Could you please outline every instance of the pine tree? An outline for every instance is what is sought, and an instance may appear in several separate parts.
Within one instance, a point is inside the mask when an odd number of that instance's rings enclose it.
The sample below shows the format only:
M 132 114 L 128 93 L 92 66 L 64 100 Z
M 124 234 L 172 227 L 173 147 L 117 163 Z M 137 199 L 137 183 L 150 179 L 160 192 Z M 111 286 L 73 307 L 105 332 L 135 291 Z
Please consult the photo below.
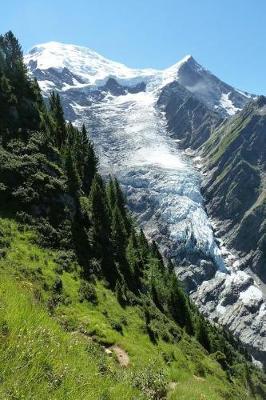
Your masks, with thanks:
M 169 283 L 171 286 L 168 307 L 172 316 L 177 323 L 183 327 L 185 327 L 187 332 L 190 334 L 194 334 L 194 326 L 192 316 L 187 297 L 184 292 L 180 285 L 174 273 L 169 278 Z
M 67 178 L 67 183 L 69 192 L 76 198 L 79 196 L 80 189 L 81 187 L 81 183 L 80 178 L 78 173 L 73 155 L 71 150 L 69 148 L 67 151 L 65 162 L 65 167 Z
M 83 164 L 81 165 L 82 171 L 82 189 L 85 194 L 89 193 L 91 187 L 92 181 L 97 171 L 98 163 L 98 159 L 95 153 L 93 144 L 91 142 L 88 137 L 88 134 L 84 125 L 83 126 L 80 134 L 81 136 L 81 143 L 80 147 L 82 155 L 81 159 Z
M 168 260 L 167 267 L 168 273 L 170 273 L 170 274 L 174 273 L 175 267 L 172 261 L 170 260 Z
M 129 237 L 127 246 L 126 253 L 127 262 L 129 267 L 128 279 L 130 289 L 134 291 L 136 293 L 140 290 L 141 290 L 142 285 L 143 273 L 143 265 L 140 254 L 138 248 L 138 244 L 135 232 L 132 230 L 130 237 Z
M 110 218 L 104 186 L 101 177 L 96 174 L 93 180 L 89 196 L 91 226 L 90 233 L 90 239 L 93 253 L 95 258 L 101 262 L 102 270 L 103 274 L 110 283 L 114 285 L 117 278 L 117 272 L 113 260 L 112 253 L 113 253 L 111 241 L 111 225 Z
M 108 201 L 108 202 L 110 209 L 114 208 L 115 207 L 117 198 L 116 197 L 116 192 L 113 179 L 110 176 L 109 179 L 106 189 L 106 190 Z
M 37 107 L 37 103 L 36 93 L 33 88 L 32 81 L 28 78 L 26 68 L 24 64 L 22 51 L 19 43 L 11 31 L 10 31 L 3 35 L 0 36 L 0 77 L 5 80 L 1 85 L 5 87 L 4 92 L 9 86 L 10 91 L 6 105 L 7 110 L 4 116 L 4 120 L 10 120 L 9 127 L 10 137 L 16 135 L 20 131 L 25 138 L 28 130 L 39 130 L 40 116 Z
M 118 181 L 116 177 L 113 182 L 114 189 L 116 201 L 116 203 L 121 213 L 127 233 L 129 234 L 131 229 L 131 225 L 130 221 L 128 217 L 128 213 L 126 207 L 125 198 L 121 189 Z
M 9 125 L 10 127 L 10 122 L 12 121 L 9 114 L 10 108 L 11 105 L 16 103 L 16 98 L 12 94 L 12 89 L 10 83 L 10 82 L 6 76 L 0 71 L 0 116 L 1 114 L 0 123 L 0 132 L 2 132 L 2 134 L 6 133 L 6 130 Z
M 205 349 L 209 352 L 210 352 L 211 348 L 210 340 L 208 331 L 208 327 L 206 322 L 203 317 L 200 317 L 198 322 L 197 333 L 196 335 L 197 339 Z
M 116 260 L 121 266 L 121 268 L 125 267 L 125 251 L 127 240 L 127 235 L 124 223 L 121 212 L 117 205 L 115 205 L 111 212 L 111 235 L 114 253 L 114 256 Z
M 158 269 L 163 273 L 165 272 L 165 267 L 163 259 L 161 254 L 155 241 L 152 241 L 151 248 L 151 253 L 153 257 L 157 260 Z
M 52 92 L 52 93 L 49 99 L 50 113 L 53 122 L 53 126 L 54 142 L 59 149 L 62 149 L 66 142 L 67 135 L 66 132 L 66 126 L 64 118 L 64 114 L 60 99 L 60 97 L 58 93 Z
M 145 266 L 147 264 L 149 255 L 150 253 L 149 244 L 142 229 L 140 229 L 140 233 L 138 236 L 138 246 L 139 250 L 143 265 Z
M 17 82 L 22 78 L 21 85 L 27 78 L 26 68 L 23 61 L 23 54 L 22 49 L 17 39 L 11 31 L 9 31 L 4 35 L 0 35 L 0 47 L 2 50 L 2 54 L 5 61 L 5 70 L 8 76 L 12 78 Z
M 155 304 L 157 308 L 163 312 L 166 310 L 164 310 L 163 301 L 165 299 L 163 299 L 158 290 L 158 283 L 155 283 L 155 280 L 152 280 L 151 285 L 151 295 L 152 299 Z
M 2 47 L 0 43 L 0 71 L 3 72 L 6 66 L 6 57 L 3 46 Z M 1 35 L 0 37 L 1 39 Z
M 118 302 L 119 302 L 122 307 L 124 307 L 126 306 L 128 302 L 127 293 L 127 287 L 124 278 L 121 274 L 118 274 L 118 279 L 115 285 L 115 290 Z

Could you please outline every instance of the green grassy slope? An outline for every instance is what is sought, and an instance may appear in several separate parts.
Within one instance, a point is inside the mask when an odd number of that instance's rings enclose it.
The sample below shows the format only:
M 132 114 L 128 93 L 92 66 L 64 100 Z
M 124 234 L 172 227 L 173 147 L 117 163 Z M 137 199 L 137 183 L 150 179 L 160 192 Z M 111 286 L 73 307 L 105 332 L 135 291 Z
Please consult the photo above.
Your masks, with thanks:
M 180 329 L 174 340 L 160 340 L 154 345 L 145 331 L 142 310 L 139 305 L 122 308 L 113 293 L 100 280 L 96 285 L 97 300 L 93 304 L 87 300 L 81 301 L 79 290 L 81 284 L 78 271 L 78 265 L 68 262 L 68 272 L 61 269 L 62 253 L 39 248 L 34 241 L 35 234 L 10 219 L 0 219 L 1 241 L 0 286 L 0 399 L 76 399 L 177 399 L 191 400 L 202 399 L 237 399 L 264 398 L 259 396 L 255 397 L 246 389 L 244 383 L 248 378 L 249 370 L 242 370 L 242 381 L 237 379 L 230 382 L 213 355 L 209 356 L 199 344 Z M 125 368 L 120 366 L 114 353 L 108 355 L 104 350 L 114 344 L 118 345 L 129 355 L 129 365 Z M 171 329 L 171 322 L 161 315 L 156 322 L 160 331 L 166 335 Z M 54 288 L 59 275 L 62 282 L 62 289 L 58 295 Z

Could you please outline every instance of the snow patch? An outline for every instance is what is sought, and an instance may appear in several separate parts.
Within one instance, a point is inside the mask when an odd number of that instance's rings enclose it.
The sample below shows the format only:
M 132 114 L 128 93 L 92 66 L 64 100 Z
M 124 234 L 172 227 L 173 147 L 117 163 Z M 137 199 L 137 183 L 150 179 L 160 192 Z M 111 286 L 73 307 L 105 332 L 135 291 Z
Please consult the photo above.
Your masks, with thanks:
M 48 80 L 38 81 L 41 90 L 46 93 L 49 92 L 55 88 L 55 86 L 54 82 Z
M 240 111 L 240 108 L 235 107 L 232 101 L 229 97 L 230 97 L 231 92 L 227 92 L 229 93 L 222 93 L 220 100 L 220 105 L 227 111 L 228 115 L 233 115 L 237 112 Z
M 249 286 L 248 289 L 240 294 L 240 298 L 243 302 L 246 305 L 250 305 L 251 302 L 256 302 L 256 303 L 261 301 L 263 296 L 262 297 L 262 293 L 260 289 L 253 285 L 251 286 Z

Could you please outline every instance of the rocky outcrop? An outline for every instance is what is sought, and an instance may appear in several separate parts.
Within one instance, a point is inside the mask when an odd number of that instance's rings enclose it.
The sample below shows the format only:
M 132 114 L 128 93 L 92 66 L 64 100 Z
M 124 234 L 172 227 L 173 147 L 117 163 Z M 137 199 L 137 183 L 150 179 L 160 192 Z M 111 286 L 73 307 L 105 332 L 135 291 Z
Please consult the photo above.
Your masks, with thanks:
M 210 110 L 207 106 L 188 90 L 176 81 L 169 84 L 162 89 L 160 96 L 158 100 L 158 105 L 165 113 L 168 124 L 168 129 L 172 137 L 178 140 L 180 148 L 190 148 L 195 149 L 202 145 L 210 136 L 212 131 L 221 123 L 222 119 L 221 115 L 217 112 Z
M 233 115 L 247 104 L 249 98 L 255 97 L 254 96 L 244 92 L 235 89 L 218 78 L 209 71 L 204 68 L 191 56 L 188 62 L 184 63 L 179 70 L 178 77 L 179 83 L 192 93 L 198 100 L 207 106 L 210 110 L 218 112 L 222 117 L 228 117 L 228 115 Z
M 243 271 L 239 270 L 228 275 L 218 273 L 213 279 L 203 282 L 191 296 L 205 316 L 224 326 L 232 332 L 249 350 L 256 360 L 266 364 L 266 314 L 265 301 L 261 292 L 256 286 L 253 279 Z

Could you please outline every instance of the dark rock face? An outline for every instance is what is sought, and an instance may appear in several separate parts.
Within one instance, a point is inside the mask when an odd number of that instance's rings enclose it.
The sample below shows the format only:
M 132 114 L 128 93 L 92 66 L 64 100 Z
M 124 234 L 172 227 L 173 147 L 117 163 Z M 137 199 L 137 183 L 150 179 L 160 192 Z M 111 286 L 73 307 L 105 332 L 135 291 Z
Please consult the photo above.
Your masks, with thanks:
M 203 153 L 208 159 L 211 172 L 205 184 L 204 191 L 207 201 L 207 209 L 212 216 L 221 220 L 226 220 L 227 224 L 223 232 L 227 239 L 228 243 L 246 257 L 246 265 L 254 270 L 265 283 L 266 279 L 266 195 L 265 191 L 266 183 L 266 97 L 261 97 L 256 101 L 251 103 L 240 113 L 222 125 L 205 144 Z
M 120 85 L 114 78 L 109 78 L 105 84 L 106 85 L 102 86 L 100 92 L 105 91 L 103 92 L 108 92 L 113 95 L 116 96 L 124 95 L 128 93 L 138 93 L 144 91 L 145 91 L 146 86 L 144 82 L 142 82 L 132 87 Z
M 38 81 L 49 81 L 53 82 L 56 87 L 57 88 L 61 90 L 64 84 L 73 85 L 73 80 L 74 78 L 77 82 L 82 84 L 83 82 L 80 77 L 77 76 L 70 72 L 67 68 L 63 68 L 62 70 L 59 70 L 55 68 L 49 68 L 45 70 L 42 70 L 38 68 L 35 69 L 33 68 L 37 65 L 32 61 L 30 65 L 29 66 L 32 71 L 34 69 L 34 75 Z
M 216 267 L 212 261 L 213 260 L 209 260 L 203 259 L 198 253 L 198 260 L 196 260 L 196 256 L 189 258 L 187 254 L 184 260 L 179 262 L 177 268 L 176 266 L 176 271 L 179 278 L 182 282 L 188 293 L 192 293 L 196 291 L 199 286 L 205 281 L 207 281 L 215 277 L 216 271 L 217 273 Z M 213 300 L 211 295 L 206 297 L 205 301 L 206 303 Z
M 188 90 L 175 81 L 164 87 L 158 100 L 158 106 L 165 111 L 168 123 L 168 127 L 172 137 L 179 140 L 179 145 L 184 148 L 191 147 L 189 148 L 196 149 L 201 145 L 209 138 L 212 131 L 222 120 L 222 118 L 218 113 L 211 110 L 202 102 Z
M 195 61 L 192 56 L 188 61 L 182 65 L 179 71 L 179 83 L 192 93 L 195 97 L 203 103 L 210 109 L 214 111 L 218 111 L 221 116 L 226 117 L 228 116 L 221 104 L 222 95 L 227 94 L 227 102 L 232 102 L 236 110 L 244 107 L 248 100 L 244 93 L 240 93 L 229 85 L 219 79 L 210 72 L 203 68 Z

